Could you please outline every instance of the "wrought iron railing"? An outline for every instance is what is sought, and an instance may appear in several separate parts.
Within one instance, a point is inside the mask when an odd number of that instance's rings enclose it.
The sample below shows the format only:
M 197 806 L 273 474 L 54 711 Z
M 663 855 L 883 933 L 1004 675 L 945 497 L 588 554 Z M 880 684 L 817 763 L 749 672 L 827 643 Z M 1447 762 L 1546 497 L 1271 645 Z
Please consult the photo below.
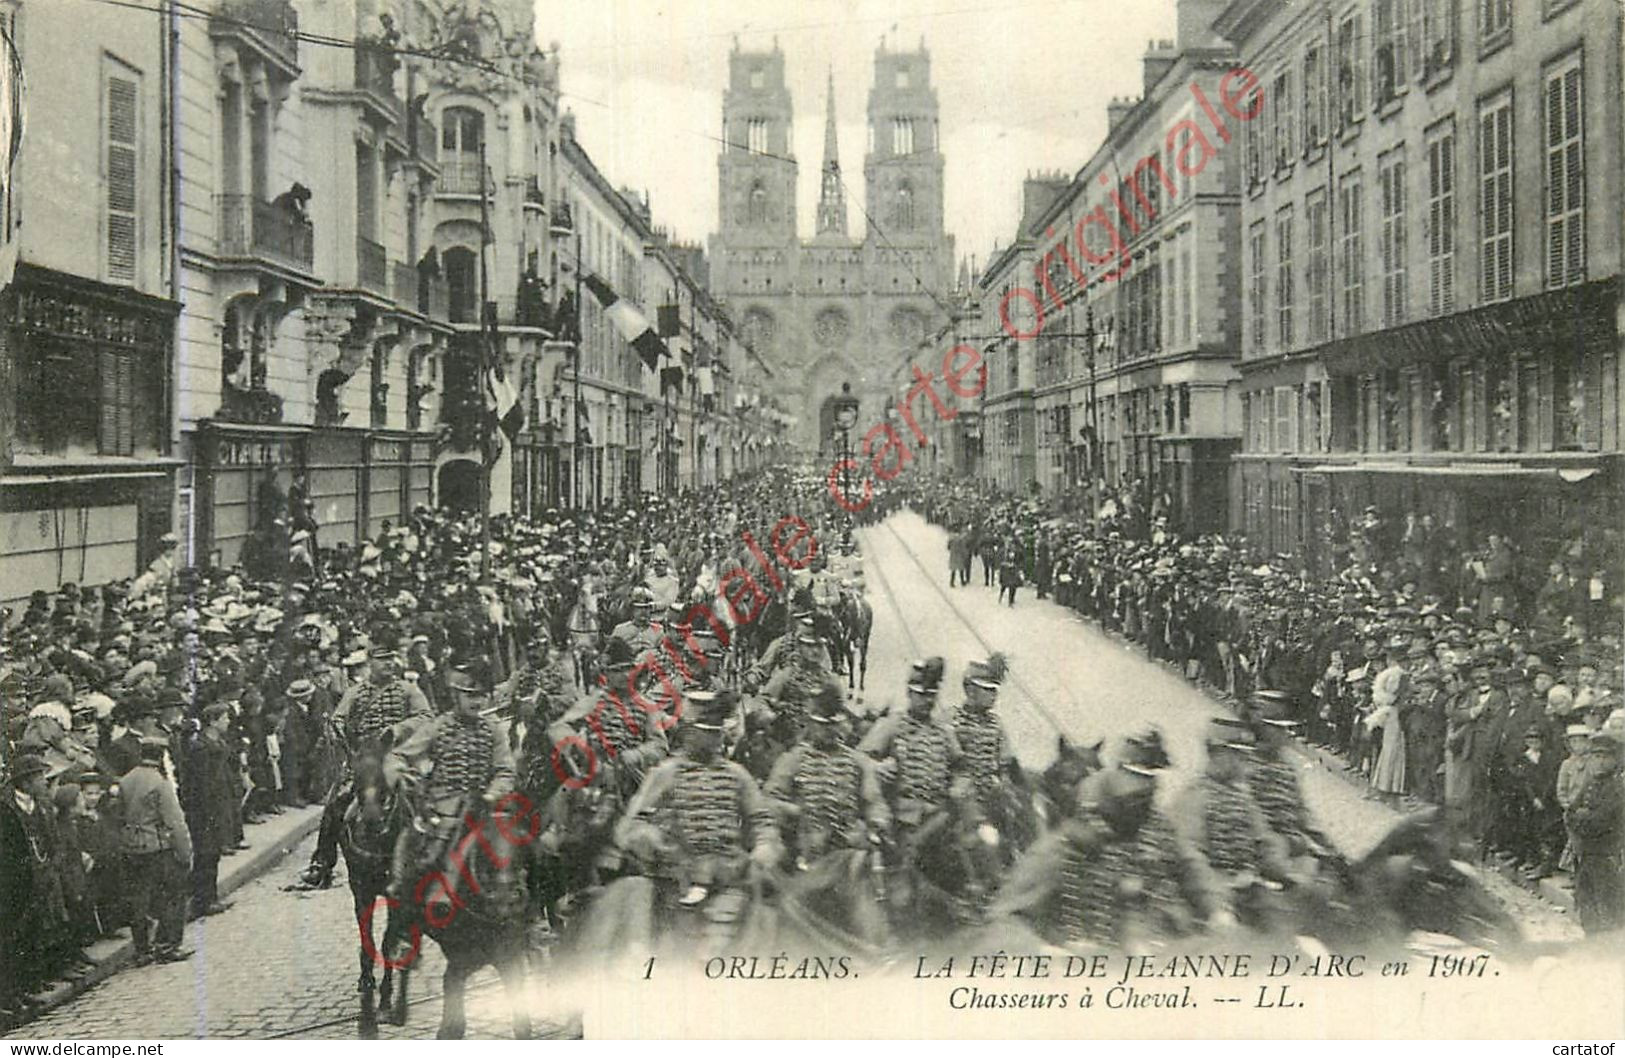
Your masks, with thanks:
M 364 92 L 397 123 L 404 120 L 404 105 L 394 88 L 394 73 L 399 63 L 389 50 L 378 44 L 369 42 L 359 42 L 354 50 L 355 86 Z
M 290 0 L 223 0 L 211 23 L 211 31 L 216 35 L 250 35 L 262 46 L 294 66 L 298 66 L 298 15 Z
M 382 245 L 358 235 L 356 241 L 357 267 L 357 284 L 364 289 L 387 295 L 389 293 L 387 260 L 386 251 Z
M 441 193 L 479 195 L 486 183 L 482 169 L 477 158 L 463 157 L 453 157 L 443 161 L 441 172 L 437 183 L 438 189 Z
M 219 223 L 220 253 L 227 257 L 261 257 L 309 270 L 314 260 L 313 224 L 298 207 L 262 201 L 249 194 L 217 195 Z

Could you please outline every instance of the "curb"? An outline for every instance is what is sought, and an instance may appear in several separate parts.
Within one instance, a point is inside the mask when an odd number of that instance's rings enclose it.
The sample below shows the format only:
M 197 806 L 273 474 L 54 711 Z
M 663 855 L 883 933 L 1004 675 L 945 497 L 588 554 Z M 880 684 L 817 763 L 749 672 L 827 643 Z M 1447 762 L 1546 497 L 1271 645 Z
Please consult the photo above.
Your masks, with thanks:
M 13 1033 L 70 1002 L 131 964 L 134 958 L 134 946 L 126 927 L 116 936 L 100 940 L 86 949 L 84 954 L 95 963 L 82 977 L 62 984 L 46 996 L 24 1021 L 2 1028 L 5 1033 Z M 218 886 L 221 897 L 238 890 L 256 880 L 278 864 L 300 843 L 320 827 L 323 806 L 315 805 L 289 811 L 306 813 L 306 818 L 301 819 L 288 830 L 263 847 L 249 850 L 249 855 L 232 863 L 229 873 L 222 872 Z M 189 916 L 188 923 L 196 920 Z

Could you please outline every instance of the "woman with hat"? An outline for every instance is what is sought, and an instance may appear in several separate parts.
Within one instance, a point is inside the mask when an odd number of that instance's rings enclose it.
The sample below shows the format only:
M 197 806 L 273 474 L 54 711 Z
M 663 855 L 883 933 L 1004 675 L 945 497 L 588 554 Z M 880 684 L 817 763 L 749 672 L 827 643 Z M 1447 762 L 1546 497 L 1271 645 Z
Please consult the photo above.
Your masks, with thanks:
M 1386 653 L 1386 666 L 1377 674 L 1372 686 L 1372 711 L 1364 722 L 1372 732 L 1381 732 L 1381 741 L 1376 763 L 1371 774 L 1371 786 L 1379 798 L 1394 804 L 1407 790 L 1406 759 L 1406 738 L 1403 724 L 1404 712 L 1411 707 L 1411 681 L 1403 663 L 1408 645 L 1402 638 L 1397 637 L 1389 643 Z

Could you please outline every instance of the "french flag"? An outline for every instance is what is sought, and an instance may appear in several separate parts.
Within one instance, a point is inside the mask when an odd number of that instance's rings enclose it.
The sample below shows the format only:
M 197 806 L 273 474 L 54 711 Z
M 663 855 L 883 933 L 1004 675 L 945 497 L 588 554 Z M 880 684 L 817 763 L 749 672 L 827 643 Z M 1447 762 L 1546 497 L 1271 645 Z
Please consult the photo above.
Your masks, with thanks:
M 636 305 L 619 297 L 607 283 L 596 274 L 589 273 L 583 276 L 583 283 L 600 303 L 611 323 L 622 338 L 630 344 L 650 371 L 656 371 L 663 357 L 668 356 L 665 344 Z

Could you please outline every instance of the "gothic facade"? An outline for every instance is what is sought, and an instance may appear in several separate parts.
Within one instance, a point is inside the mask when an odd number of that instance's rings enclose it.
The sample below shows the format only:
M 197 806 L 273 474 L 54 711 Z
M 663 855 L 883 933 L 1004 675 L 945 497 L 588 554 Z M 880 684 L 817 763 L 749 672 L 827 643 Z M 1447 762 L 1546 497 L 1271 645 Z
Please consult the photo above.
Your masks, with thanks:
M 798 169 L 792 146 L 793 109 L 781 50 L 743 51 L 735 44 L 723 106 L 725 145 L 719 157 L 719 226 L 710 243 L 712 289 L 740 322 L 748 342 L 772 365 L 778 395 L 798 416 L 795 440 L 806 450 L 829 449 L 834 429 L 830 401 L 848 382 L 861 402 L 858 435 L 881 421 L 898 363 L 920 356 L 920 345 L 942 325 L 953 280 L 954 241 L 944 230 L 944 160 L 940 149 L 937 97 L 930 80 L 930 58 L 923 45 L 915 51 L 877 50 L 868 106 L 869 143 L 864 166 L 864 202 L 861 234 L 848 233 L 848 184 L 838 159 L 833 78 L 830 82 L 815 232 L 806 240 L 797 231 L 796 200 Z

